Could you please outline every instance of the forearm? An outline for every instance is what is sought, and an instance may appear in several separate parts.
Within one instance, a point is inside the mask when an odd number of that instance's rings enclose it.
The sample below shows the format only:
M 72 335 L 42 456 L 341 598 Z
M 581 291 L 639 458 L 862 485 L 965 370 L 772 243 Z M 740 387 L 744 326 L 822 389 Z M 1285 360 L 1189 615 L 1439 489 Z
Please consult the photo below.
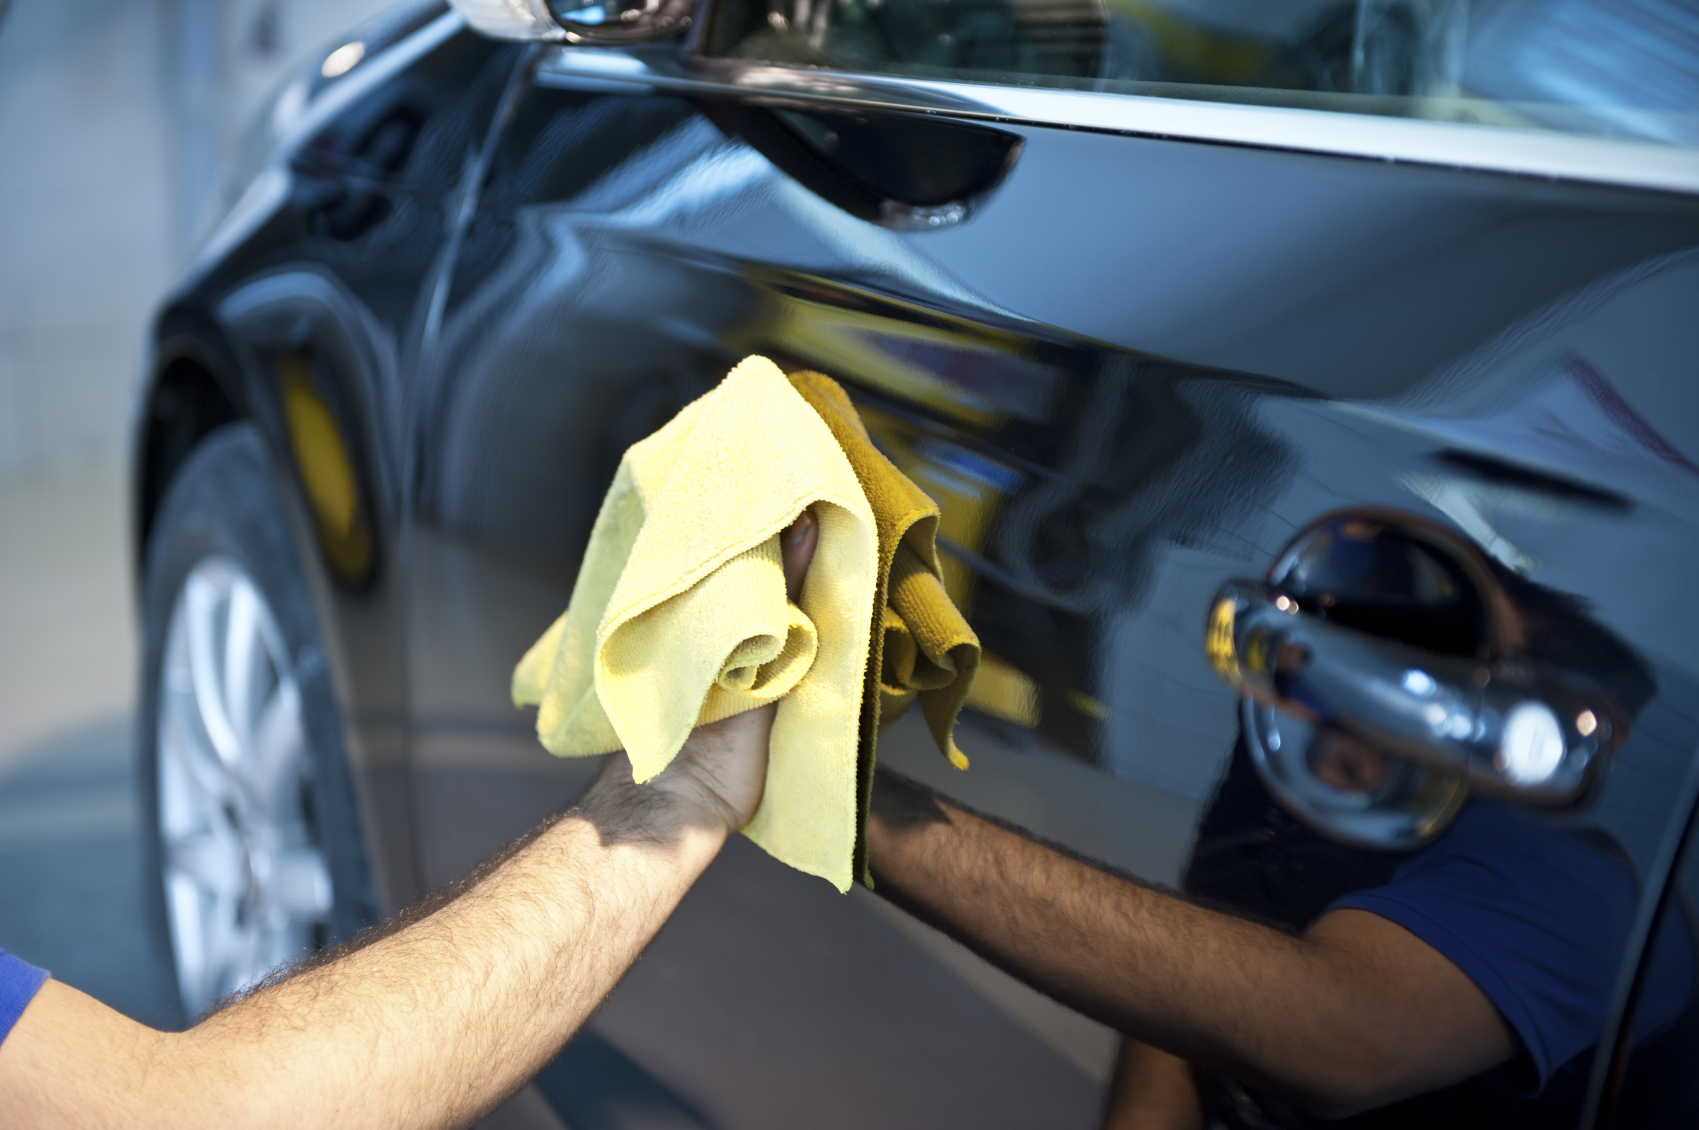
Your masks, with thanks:
M 226 1080 L 232 1117 L 246 1126 L 263 1125 L 253 1099 L 260 1094 L 280 1125 L 467 1125 L 524 1084 L 585 1021 L 653 936 L 724 841 L 724 831 L 681 826 L 663 837 L 610 840 L 592 814 L 576 811 L 557 822 L 472 889 L 419 924 L 245 1000 L 183 1035 L 185 1062 L 201 1075 L 188 1090 L 215 1093 L 216 1080 Z M 336 1074 L 328 1080 L 293 1069 L 298 1062 L 312 1062 Z
M 1203 1130 L 1203 1108 L 1193 1069 L 1186 1061 L 1139 1041 L 1123 1038 L 1119 1047 L 1102 1123 L 1103 1130 Z
M 19 1126 L 467 1126 L 523 1084 L 584 1023 L 724 843 L 724 824 L 630 812 L 634 796 L 627 780 L 599 783 L 579 806 L 545 827 L 468 889 L 419 920 L 252 994 L 180 1034 L 155 1033 L 54 982 L 0 1048 L 8 1081 L 26 1083 L 0 1094 L 0 1121 Z
M 878 782 L 868 832 L 869 857 L 878 893 L 939 928 L 1057 1000 L 1123 1033 L 1133 1034 L 1194 1061 L 1242 1070 L 1267 1058 L 1257 1024 L 1246 1028 L 1241 1007 L 1198 1007 L 1200 996 L 1212 1002 L 1245 1004 L 1245 992 L 1280 991 L 1274 978 L 1259 986 L 1251 982 L 1268 963 L 1297 964 L 1304 960 L 1297 939 L 1253 924 L 1204 911 L 1181 900 L 1074 861 L 934 797 L 935 817 L 918 812 L 918 798 L 899 796 L 889 778 Z
M 1069 858 L 888 777 L 878 780 L 868 832 L 869 855 L 877 891 L 1052 997 L 1126 1034 L 1198 1064 L 1277 1091 L 1317 1110 L 1384 1101 L 1489 1067 L 1498 1045 L 1482 1051 L 1468 1041 L 1444 1041 L 1452 1018 L 1441 1014 L 1447 1003 L 1402 999 L 1398 969 L 1382 969 L 1376 952 L 1338 946 L 1330 928 L 1299 937 L 1200 906 Z M 1376 920 L 1352 924 L 1369 933 L 1399 928 Z

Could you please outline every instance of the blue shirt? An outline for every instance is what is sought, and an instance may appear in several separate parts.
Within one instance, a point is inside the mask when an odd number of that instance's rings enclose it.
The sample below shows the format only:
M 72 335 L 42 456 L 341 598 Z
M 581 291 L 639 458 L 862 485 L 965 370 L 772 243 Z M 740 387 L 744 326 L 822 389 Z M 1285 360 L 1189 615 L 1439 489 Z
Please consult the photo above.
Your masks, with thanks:
M 1448 958 L 1482 990 L 1520 1041 L 1526 1059 L 1500 1081 L 1525 1094 L 1539 1094 L 1554 1074 L 1592 1048 L 1609 1008 L 1641 892 L 1628 863 L 1572 834 L 1535 821 L 1512 807 L 1477 799 L 1467 804 L 1444 836 L 1400 865 L 1387 885 L 1346 895 L 1332 905 L 1368 911 L 1401 925 Z M 1652 959 L 1635 1022 L 1636 1045 L 1647 1043 L 1672 1026 L 1690 999 L 1694 974 L 1692 941 L 1682 914 L 1669 915 L 1652 948 Z
M 48 973 L 0 950 L 0 1043 L 4 1040 L 36 993 L 48 977 Z

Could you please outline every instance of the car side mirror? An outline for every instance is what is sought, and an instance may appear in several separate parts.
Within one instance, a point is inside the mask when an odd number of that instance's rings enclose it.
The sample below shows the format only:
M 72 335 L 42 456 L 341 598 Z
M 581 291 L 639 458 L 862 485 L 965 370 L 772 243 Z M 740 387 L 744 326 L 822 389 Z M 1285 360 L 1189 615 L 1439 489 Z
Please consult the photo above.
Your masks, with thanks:
M 495 38 L 560 42 L 577 45 L 620 45 L 665 37 L 688 26 L 697 0 L 450 0 L 473 29 Z

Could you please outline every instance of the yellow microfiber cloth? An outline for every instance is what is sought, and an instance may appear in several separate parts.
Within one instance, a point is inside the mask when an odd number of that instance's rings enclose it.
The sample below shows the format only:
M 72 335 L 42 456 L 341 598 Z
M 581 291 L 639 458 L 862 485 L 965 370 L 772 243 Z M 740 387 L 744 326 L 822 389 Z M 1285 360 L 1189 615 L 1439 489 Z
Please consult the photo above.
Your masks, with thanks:
M 872 443 L 851 401 L 838 384 L 822 374 L 807 371 L 790 374 L 791 384 L 819 414 L 850 463 L 872 509 L 877 527 L 879 548 L 871 642 L 866 670 L 857 764 L 858 831 L 864 827 L 879 731 L 902 715 L 916 699 L 938 747 L 956 768 L 966 769 L 968 762 L 953 741 L 952 731 L 980 662 L 980 642 L 945 592 L 935 547 L 939 513 L 936 503 L 896 468 Z M 866 883 L 865 844 L 856 840 L 855 874 Z
M 539 705 L 537 730 L 544 747 L 563 757 L 627 751 L 637 781 L 649 780 L 671 761 L 693 728 L 783 697 L 775 719 L 764 798 L 745 833 L 780 861 L 849 889 L 859 826 L 858 734 L 880 556 L 875 520 L 858 477 L 821 417 L 769 360 L 752 356 L 653 435 L 627 450 L 599 513 L 567 610 L 520 660 L 511 685 L 516 705 Z M 796 607 L 786 600 L 778 536 L 808 506 L 820 524 L 819 542 Z

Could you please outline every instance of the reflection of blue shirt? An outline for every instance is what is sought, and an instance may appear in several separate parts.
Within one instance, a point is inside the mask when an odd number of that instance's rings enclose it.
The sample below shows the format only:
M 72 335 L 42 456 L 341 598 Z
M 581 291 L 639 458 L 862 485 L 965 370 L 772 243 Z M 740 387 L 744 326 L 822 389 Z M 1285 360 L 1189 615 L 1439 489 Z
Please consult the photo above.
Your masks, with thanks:
M 46 972 L 0 950 L 0 1043 L 6 1037 L 48 976 Z
M 1537 822 L 1508 806 L 1479 800 L 1468 803 L 1444 835 L 1399 866 L 1388 885 L 1347 895 L 1332 905 L 1368 911 L 1401 925 L 1448 958 L 1482 990 L 1520 1040 L 1533 1078 L 1516 1073 L 1517 1089 L 1538 1094 L 1556 1072 L 1594 1046 L 1609 1007 L 1639 899 L 1638 883 L 1628 864 L 1570 834 Z M 1657 940 L 1635 1023 L 1636 1045 L 1644 1044 L 1671 1026 L 1689 1000 L 1694 973 L 1692 941 L 1682 915 L 1671 914 Z

